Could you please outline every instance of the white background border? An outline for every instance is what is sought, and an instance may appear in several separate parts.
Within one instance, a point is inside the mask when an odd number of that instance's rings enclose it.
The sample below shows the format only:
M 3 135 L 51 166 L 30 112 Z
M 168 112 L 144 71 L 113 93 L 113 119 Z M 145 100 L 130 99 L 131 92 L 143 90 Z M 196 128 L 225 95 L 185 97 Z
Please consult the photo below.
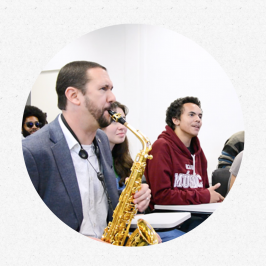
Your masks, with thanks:
M 1 109 L 1 170 L 0 185 L 1 219 L 0 234 L 1 262 L 7 265 L 87 265 L 93 263 L 93 265 L 159 265 L 163 264 L 190 265 L 248 265 L 253 264 L 262 265 L 266 258 L 264 250 L 266 235 L 265 226 L 266 202 L 264 194 L 266 165 L 264 160 L 266 144 L 265 137 L 266 128 L 265 123 L 266 119 L 264 103 L 266 99 L 265 85 L 266 53 L 266 1 L 176 1 L 172 0 L 158 1 L 114 1 L 110 0 L 90 1 L 10 1 L 1 1 L 0 7 L 1 21 L 0 57 L 1 73 L 0 105 Z M 54 216 L 37 196 L 28 177 L 22 155 L 20 131 L 23 110 L 28 94 L 38 75 L 53 56 L 67 44 L 79 37 L 91 31 L 108 26 L 127 23 L 158 25 L 175 31 L 194 41 L 216 59 L 228 76 L 237 92 L 242 107 L 246 131 L 245 154 L 235 186 L 221 207 L 203 224 L 185 236 L 167 243 L 153 247 L 137 248 L 114 247 L 91 240 L 71 230 Z

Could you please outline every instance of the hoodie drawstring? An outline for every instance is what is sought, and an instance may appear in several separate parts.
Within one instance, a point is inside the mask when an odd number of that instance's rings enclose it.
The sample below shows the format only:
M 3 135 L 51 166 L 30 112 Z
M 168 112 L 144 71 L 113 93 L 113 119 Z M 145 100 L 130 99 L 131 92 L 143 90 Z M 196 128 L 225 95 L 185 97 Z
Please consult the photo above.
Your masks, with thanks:
M 193 175 L 196 175 L 195 170 L 195 155 L 192 155 L 191 153 L 191 155 L 193 159 Z

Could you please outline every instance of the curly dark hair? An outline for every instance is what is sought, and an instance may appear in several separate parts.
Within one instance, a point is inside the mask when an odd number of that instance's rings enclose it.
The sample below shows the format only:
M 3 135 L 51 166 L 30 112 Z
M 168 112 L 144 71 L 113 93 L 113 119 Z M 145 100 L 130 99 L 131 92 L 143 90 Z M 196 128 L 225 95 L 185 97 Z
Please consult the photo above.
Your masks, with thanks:
M 65 90 L 69 87 L 74 87 L 80 90 L 84 94 L 86 93 L 85 88 L 86 83 L 91 79 L 87 76 L 87 70 L 91 69 L 92 68 L 101 68 L 105 70 L 106 70 L 106 68 L 97 63 L 93 62 L 85 61 L 75 61 L 67 64 L 60 70 L 58 75 L 57 77 L 56 86 L 56 90 L 58 97 L 58 108 L 61 110 L 65 110 L 66 108 L 67 99 L 65 95 Z
M 183 106 L 185 103 L 192 103 L 198 105 L 201 109 L 201 104 L 197 97 L 188 96 L 187 97 L 181 98 L 176 99 L 175 101 L 171 103 L 166 112 L 166 120 L 165 120 L 168 126 L 175 130 L 175 125 L 172 120 L 172 118 L 176 118 L 180 120 L 180 117 L 183 112 L 184 109 Z
M 117 174 L 121 179 L 120 178 L 119 185 L 122 186 L 125 182 L 125 178 L 130 176 L 131 171 L 130 170 L 133 164 L 133 161 L 130 155 L 129 150 L 129 146 L 127 137 L 126 137 L 124 142 L 119 144 L 115 145 L 112 151 L 112 155 L 114 162 L 114 167 Z M 124 105 L 118 102 L 113 102 L 111 108 L 114 112 L 117 108 L 121 108 L 125 114 L 126 116 L 128 113 L 128 108 Z
M 47 122 L 46 121 L 46 113 L 44 113 L 38 108 L 34 106 L 28 105 L 26 105 L 24 111 L 22 122 L 22 133 L 24 137 L 28 136 L 29 134 L 24 128 L 23 126 L 27 117 L 33 116 L 37 117 L 40 123 L 42 128 Z

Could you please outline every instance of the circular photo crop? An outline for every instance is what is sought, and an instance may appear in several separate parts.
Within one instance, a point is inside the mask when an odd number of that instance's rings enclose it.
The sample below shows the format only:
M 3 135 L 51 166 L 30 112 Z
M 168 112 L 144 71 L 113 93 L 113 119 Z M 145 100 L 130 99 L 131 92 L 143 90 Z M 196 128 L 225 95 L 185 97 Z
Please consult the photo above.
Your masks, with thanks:
M 24 157 L 29 176 L 38 194 L 49 209 L 64 223 L 77 232 L 96 240 L 119 246 L 139 246 L 154 245 L 172 240 L 187 234 L 202 223 L 220 206 L 232 187 L 239 169 L 244 148 L 244 124 L 240 103 L 237 95 L 228 77 L 216 60 L 201 47 L 186 37 L 162 27 L 143 25 L 126 24 L 108 27 L 86 34 L 69 44 L 54 56 L 39 75 L 29 95 L 22 120 L 21 136 Z

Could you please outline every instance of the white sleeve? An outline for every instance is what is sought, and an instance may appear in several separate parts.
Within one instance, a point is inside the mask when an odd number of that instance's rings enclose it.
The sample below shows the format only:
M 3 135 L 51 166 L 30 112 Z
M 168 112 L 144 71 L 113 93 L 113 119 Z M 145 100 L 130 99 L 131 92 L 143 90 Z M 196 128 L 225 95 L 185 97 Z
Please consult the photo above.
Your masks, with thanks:
M 240 166 L 241 164 L 243 153 L 243 151 L 241 151 L 235 158 L 231 166 L 230 171 L 235 177 L 236 177 L 239 171 Z

